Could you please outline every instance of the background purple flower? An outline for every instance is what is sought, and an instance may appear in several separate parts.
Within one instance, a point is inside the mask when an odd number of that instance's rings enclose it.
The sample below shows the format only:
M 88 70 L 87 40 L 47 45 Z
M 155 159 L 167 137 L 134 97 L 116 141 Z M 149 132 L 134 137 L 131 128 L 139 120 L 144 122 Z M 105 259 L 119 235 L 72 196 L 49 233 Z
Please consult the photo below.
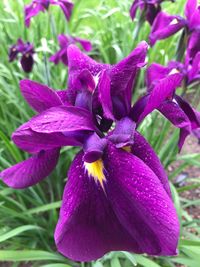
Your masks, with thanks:
M 68 35 L 60 34 L 58 37 L 59 47 L 60 45 L 60 50 L 50 57 L 50 61 L 55 62 L 53 63 L 57 64 L 61 61 L 64 65 L 68 65 L 67 50 L 68 46 L 71 44 L 79 43 L 84 50 L 88 52 L 91 51 L 92 47 L 92 45 L 90 41 L 77 37 L 73 37 Z
M 135 118 L 135 121 L 139 121 L 155 109 L 159 110 L 168 120 L 178 128 L 180 128 L 180 136 L 178 145 L 180 150 L 184 144 L 185 138 L 195 130 L 200 128 L 200 120 L 199 113 L 192 108 L 186 101 L 179 96 L 175 94 L 176 88 L 180 86 L 183 78 L 183 74 L 172 68 L 171 66 L 167 67 L 154 63 L 148 68 L 147 73 L 147 82 L 148 94 L 141 98 L 135 105 L 132 110 L 132 116 Z M 139 117 L 134 117 L 139 115 L 140 113 Z
M 195 34 L 196 31 L 199 31 L 200 27 L 200 10 L 198 6 L 197 5 L 197 1 L 195 0 L 187 0 L 185 7 L 185 18 L 179 17 L 181 16 L 172 15 L 166 14 L 168 13 L 160 12 L 159 14 L 156 18 L 152 26 L 152 29 L 149 37 L 151 45 L 153 45 L 159 40 L 167 38 L 185 27 L 186 31 L 187 34 L 191 35 Z
M 145 16 L 147 20 L 151 25 L 158 14 L 161 10 L 161 5 L 162 0 L 134 0 L 130 9 L 130 15 L 132 19 L 133 20 L 134 20 L 138 7 L 141 11 L 143 10 L 145 14 Z
M 41 12 L 45 12 L 49 7 L 49 5 L 56 5 L 60 6 L 67 20 L 69 20 L 71 16 L 73 7 L 73 3 L 71 1 L 67 0 L 33 0 L 32 3 L 26 6 L 25 6 L 24 10 L 25 16 L 25 23 L 26 27 L 29 27 L 30 25 L 31 18 L 38 15 Z
M 33 66 L 34 62 L 33 56 L 34 52 L 34 46 L 28 42 L 25 43 L 21 40 L 23 39 L 18 39 L 17 43 L 10 48 L 9 51 L 9 61 L 11 62 L 17 59 L 18 53 L 21 57 L 20 62 L 22 67 L 24 71 L 28 73 L 32 71 Z

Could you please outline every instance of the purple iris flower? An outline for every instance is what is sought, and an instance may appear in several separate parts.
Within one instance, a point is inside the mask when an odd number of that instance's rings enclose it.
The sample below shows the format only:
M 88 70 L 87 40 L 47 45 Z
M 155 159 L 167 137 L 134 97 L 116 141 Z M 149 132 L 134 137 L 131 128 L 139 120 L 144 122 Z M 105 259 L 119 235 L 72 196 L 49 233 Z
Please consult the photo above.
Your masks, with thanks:
M 187 34 L 191 35 L 192 34 L 200 29 L 200 10 L 198 5 L 197 7 L 197 0 L 187 0 L 187 2 L 185 8 L 185 18 L 175 15 L 170 15 L 164 12 L 160 12 L 154 21 L 150 35 L 149 40 L 150 38 L 150 44 L 153 45 L 159 40 L 167 38 L 185 27 Z
M 30 25 L 31 18 L 38 15 L 38 13 L 43 12 L 44 12 L 47 10 L 48 10 L 50 4 L 52 5 L 56 5 L 60 6 L 67 20 L 69 21 L 70 19 L 73 7 L 73 3 L 71 1 L 67 0 L 33 0 L 32 3 L 26 6 L 25 6 L 24 10 L 25 16 L 25 23 L 26 27 L 29 27 Z
M 59 252 L 73 260 L 80 261 L 89 261 L 94 260 L 113 250 L 124 250 L 139 253 L 147 253 L 151 255 L 175 255 L 179 234 L 179 225 L 177 215 L 171 199 L 170 188 L 166 174 L 155 152 L 144 138 L 135 128 L 135 122 L 129 116 L 123 117 L 117 112 L 116 107 L 122 107 L 120 103 L 128 103 L 130 91 L 137 71 L 144 63 L 147 44 L 141 43 L 129 56 L 113 66 L 98 63 L 83 54 L 79 49 L 72 45 L 68 49 L 69 71 L 69 90 L 63 91 L 54 91 L 46 86 L 27 80 L 21 81 L 20 85 L 22 93 L 26 100 L 39 114 L 35 116 L 16 130 L 12 136 L 14 143 L 20 148 L 32 154 L 32 157 L 1 172 L 0 176 L 7 185 L 14 188 L 25 188 L 35 184 L 48 175 L 56 166 L 61 146 L 80 146 L 81 150 L 75 157 L 71 165 L 68 175 L 68 180 L 64 191 L 59 220 L 55 232 L 55 241 Z M 105 104 L 102 108 L 105 118 L 115 119 L 116 127 L 105 136 L 101 130 L 98 120 L 94 118 L 94 111 L 93 106 L 99 107 L 99 103 Z M 124 94 L 125 102 L 121 100 L 120 95 Z M 98 119 L 101 120 L 99 112 Z
M 191 60 L 189 61 L 186 59 L 184 63 L 173 61 L 169 62 L 168 66 L 169 70 L 177 69 L 182 74 L 184 78 L 184 82 L 186 86 L 188 86 L 195 82 L 200 81 L 200 52 L 198 52 L 194 57 L 192 61 Z
M 34 52 L 34 45 L 28 42 L 25 43 L 21 40 L 23 39 L 18 39 L 17 43 L 11 47 L 10 46 L 9 53 L 9 61 L 11 62 L 17 59 L 19 53 L 21 55 L 21 59 L 20 62 L 22 67 L 24 71 L 28 73 L 32 71 L 33 66 L 34 62 L 33 56 Z
M 70 44 L 72 44 L 79 43 L 85 51 L 90 52 L 92 48 L 92 45 L 90 41 L 77 37 L 73 37 L 68 35 L 60 34 L 58 37 L 59 44 L 60 46 L 60 50 L 50 57 L 50 61 L 55 62 L 53 63 L 58 64 L 61 60 L 63 64 L 68 65 L 67 53 L 67 49 Z
M 137 114 L 135 120 L 139 122 L 140 121 L 153 110 L 156 109 L 162 113 L 171 123 L 180 129 L 180 135 L 178 145 L 180 150 L 182 147 L 187 136 L 192 133 L 197 132 L 197 129 L 200 128 L 200 114 L 189 105 L 184 99 L 177 95 L 175 93 L 176 88 L 180 86 L 183 76 L 177 69 L 172 69 L 172 66 L 167 67 L 154 63 L 148 68 L 147 73 L 147 82 L 148 94 L 143 97 L 137 102 L 133 108 L 132 113 Z
M 133 21 L 136 15 L 137 9 L 140 8 L 140 10 L 144 10 L 145 14 L 145 16 L 150 25 L 152 25 L 154 20 L 158 14 L 161 10 L 161 2 L 163 2 L 163 0 L 134 0 L 130 9 L 130 15 Z

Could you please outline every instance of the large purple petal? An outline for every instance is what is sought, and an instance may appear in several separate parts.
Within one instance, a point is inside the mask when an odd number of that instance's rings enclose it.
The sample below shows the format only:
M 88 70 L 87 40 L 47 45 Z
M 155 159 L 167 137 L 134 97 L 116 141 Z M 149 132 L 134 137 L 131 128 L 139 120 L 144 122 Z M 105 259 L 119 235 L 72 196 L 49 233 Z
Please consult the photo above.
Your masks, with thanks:
M 113 117 L 120 119 L 128 114 L 130 110 L 131 104 L 131 99 L 133 84 L 138 68 L 145 65 L 145 59 L 147 51 L 148 46 L 146 42 L 141 42 L 130 54 L 130 55 L 122 60 L 118 63 L 112 66 L 110 71 L 104 70 L 100 78 L 98 87 L 99 93 L 99 99 L 103 108 L 104 114 L 106 118 L 113 119 Z
M 101 185 L 96 184 L 93 178 L 88 176 L 87 172 L 85 169 L 83 159 L 83 154 L 82 152 L 77 155 L 72 164 L 68 174 L 68 180 L 64 192 L 62 205 L 61 207 L 59 220 L 55 232 L 55 239 L 58 250 L 60 252 L 67 257 L 73 260 L 80 261 L 89 261 L 97 259 L 101 257 L 106 253 L 113 250 L 126 250 L 139 252 L 138 245 L 136 241 L 131 236 L 123 227 L 119 222 L 111 206 L 105 193 L 100 186 Z
M 165 78 L 169 73 L 169 68 L 166 67 L 162 65 L 156 63 L 152 63 L 148 68 L 148 69 L 146 73 L 146 81 L 148 92 L 152 88 L 153 84 L 159 80 Z
M 20 87 L 22 94 L 28 103 L 32 108 L 38 112 L 41 112 L 49 108 L 62 105 L 62 102 L 60 98 L 57 93 L 47 86 L 38 83 L 30 80 L 24 80 L 20 81 Z
M 136 73 L 137 69 L 146 65 L 145 61 L 147 53 L 148 48 L 148 44 L 144 41 L 142 41 L 128 56 L 116 64 L 112 66 L 111 71 L 111 78 L 112 82 L 111 91 L 112 95 L 117 95 L 120 93 L 126 93 L 127 95 L 127 85 L 130 80 L 134 80 Z
M 110 77 L 107 72 L 108 71 L 104 70 L 101 75 L 98 86 L 99 100 L 102 106 L 104 114 L 105 117 L 109 119 L 114 120 L 113 112 L 113 108 L 111 94 L 111 81 Z
M 190 105 L 189 103 L 179 96 L 178 95 L 174 95 L 176 96 L 174 97 L 180 107 L 185 113 L 188 117 L 190 121 L 192 129 L 195 129 L 200 127 L 200 120 L 199 113 L 194 110 Z
M 70 106 L 62 106 L 58 107 L 54 107 L 47 110 L 35 116 L 28 122 L 29 126 L 33 131 L 41 133 L 48 133 L 63 132 L 86 131 L 95 131 L 95 127 L 92 120 L 91 115 L 87 110 L 81 108 Z
M 3 181 L 6 184 L 10 187 L 14 188 L 19 189 L 25 188 L 33 185 L 37 183 L 46 177 L 52 172 L 56 165 L 59 157 L 59 149 L 52 149 L 54 150 L 42 151 L 28 159 L 0 172 L 0 177 Z
M 63 103 L 68 106 L 72 105 L 71 104 L 68 100 L 68 90 L 57 90 L 56 92 L 60 99 L 61 99 L 62 103 Z
M 172 35 L 179 31 L 181 29 L 186 25 L 186 20 L 179 16 L 173 16 L 163 12 L 160 12 L 155 19 L 153 25 L 152 24 L 152 29 L 149 37 L 150 41 L 150 43 L 152 46 L 157 42 L 155 41 L 161 40 L 167 38 Z
M 74 83 L 76 82 L 77 77 L 83 69 L 86 69 L 90 71 L 93 76 L 97 76 L 103 69 L 108 69 L 111 67 L 110 66 L 106 64 L 98 63 L 94 60 L 88 56 L 83 53 L 79 48 L 74 45 L 70 45 L 68 48 L 68 59 L 69 73 L 68 86 L 69 88 L 73 88 L 75 87 Z
M 88 133 L 95 131 L 96 129 L 92 122 L 90 113 L 83 109 L 70 106 L 69 107 L 61 106 L 56 108 L 51 108 L 35 116 L 31 120 L 24 124 L 20 127 L 13 133 L 12 138 L 16 145 L 22 149 L 30 153 L 36 153 L 43 149 L 45 150 L 68 145 L 79 146 L 83 144 Z
M 123 150 L 117 149 L 112 146 L 108 148 L 108 152 L 104 161 L 104 166 L 108 174 L 106 185 L 105 183 L 107 197 L 111 203 L 115 213 L 123 227 L 127 230 L 132 238 L 139 244 L 136 252 L 134 247 L 130 247 L 129 250 L 138 253 L 147 253 L 153 255 L 175 255 L 179 236 L 179 224 L 175 209 L 171 199 L 167 193 L 158 177 L 155 174 L 143 161 L 134 155 Z
M 65 135 L 64 133 L 39 133 L 34 131 L 29 128 L 28 122 L 20 127 L 13 133 L 12 138 L 13 142 L 21 149 L 26 151 L 30 153 L 37 153 L 41 151 L 42 150 L 48 150 L 64 146 L 81 146 L 84 141 L 86 136 L 87 136 L 87 132 L 82 131 L 76 132 L 72 132 Z
M 134 138 L 134 144 L 133 144 L 131 149 L 133 154 L 142 160 L 148 167 L 152 169 L 152 170 L 156 175 L 159 179 L 163 186 L 169 196 L 171 196 L 170 188 L 169 185 L 168 178 L 164 169 L 158 157 L 153 149 L 150 145 L 146 140 L 139 132 L 135 131 Z

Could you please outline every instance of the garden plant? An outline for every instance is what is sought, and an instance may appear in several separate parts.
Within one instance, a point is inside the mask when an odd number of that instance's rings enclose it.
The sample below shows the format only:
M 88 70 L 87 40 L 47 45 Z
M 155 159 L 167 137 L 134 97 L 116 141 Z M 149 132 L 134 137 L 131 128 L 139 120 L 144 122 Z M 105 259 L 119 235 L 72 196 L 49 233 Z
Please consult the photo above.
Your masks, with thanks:
M 129 267 L 133 266 L 156 267 L 200 267 L 200 198 L 200 53 L 200 3 L 196 0 L 105 0 L 8 0 L 1 0 L 0 5 L 0 193 L 0 266 L 85 267 Z

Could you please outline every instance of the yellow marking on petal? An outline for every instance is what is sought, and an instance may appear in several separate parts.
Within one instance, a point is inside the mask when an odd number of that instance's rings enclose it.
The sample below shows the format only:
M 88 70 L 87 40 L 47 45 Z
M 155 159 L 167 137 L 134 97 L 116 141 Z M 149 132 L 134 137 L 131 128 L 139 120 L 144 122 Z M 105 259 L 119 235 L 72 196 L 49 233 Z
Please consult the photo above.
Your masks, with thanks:
M 174 25 L 178 23 L 178 21 L 175 17 L 170 23 L 169 25 Z
M 178 69 L 174 68 L 170 71 L 169 75 L 170 75 L 174 74 L 179 73 Z
M 93 177 L 96 183 L 99 181 L 100 184 L 104 191 L 104 187 L 103 182 L 107 181 L 106 180 L 105 176 L 103 172 L 104 167 L 102 159 L 98 159 L 97 161 L 90 163 L 84 162 L 85 167 L 89 175 Z
M 122 147 L 122 149 L 130 153 L 131 151 L 131 146 L 126 146 Z

